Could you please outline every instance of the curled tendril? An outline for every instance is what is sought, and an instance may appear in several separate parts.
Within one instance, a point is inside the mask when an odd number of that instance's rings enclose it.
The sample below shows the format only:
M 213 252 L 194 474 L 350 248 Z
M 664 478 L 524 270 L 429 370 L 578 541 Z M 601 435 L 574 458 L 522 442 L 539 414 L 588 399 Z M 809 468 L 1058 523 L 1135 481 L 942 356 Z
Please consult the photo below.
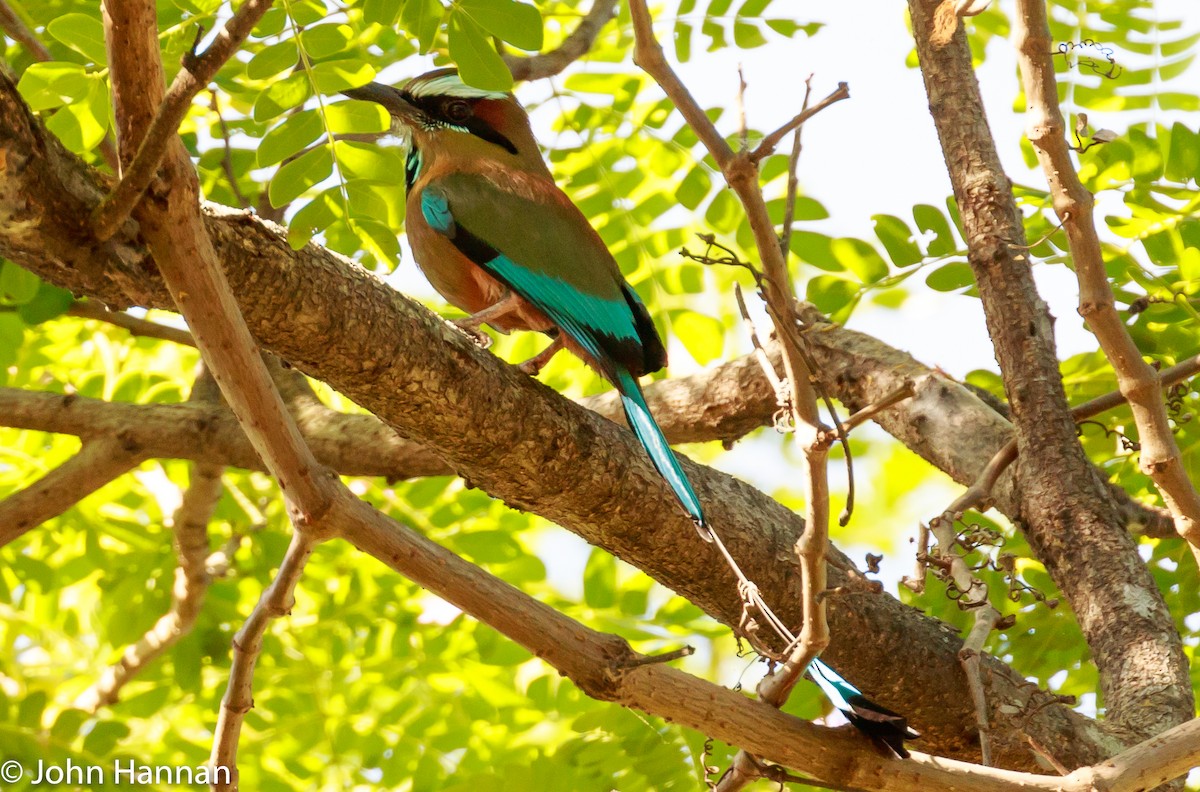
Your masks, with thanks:
M 1079 58 L 1079 65 L 1081 69 L 1085 68 L 1098 75 L 1107 79 L 1116 79 L 1123 74 L 1123 67 L 1116 63 L 1113 49 L 1090 38 L 1086 38 L 1078 42 L 1062 42 L 1051 54 L 1057 56 L 1062 56 L 1068 67 L 1074 66 L 1070 55 L 1077 49 L 1086 49 L 1096 51 L 1105 58 L 1103 64 L 1093 58 L 1084 56 Z
M 1100 422 L 1089 420 L 1086 420 L 1077 422 L 1076 431 L 1078 436 L 1082 436 L 1083 431 L 1082 427 L 1086 425 L 1092 425 L 1100 428 L 1104 432 L 1106 439 L 1115 435 L 1120 439 L 1121 445 L 1123 450 L 1129 452 L 1140 451 L 1140 443 L 1131 439 L 1121 431 L 1114 429 L 1110 429 Z

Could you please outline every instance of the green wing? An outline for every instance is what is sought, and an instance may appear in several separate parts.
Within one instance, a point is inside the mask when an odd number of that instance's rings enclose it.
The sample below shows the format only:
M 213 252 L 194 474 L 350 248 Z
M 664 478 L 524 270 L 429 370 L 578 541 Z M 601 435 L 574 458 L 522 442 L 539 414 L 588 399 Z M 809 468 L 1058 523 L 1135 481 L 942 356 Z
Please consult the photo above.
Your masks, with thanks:
M 537 186 L 534 195 L 503 188 L 480 174 L 457 173 L 434 179 L 421 191 L 422 216 L 432 228 L 448 237 L 463 254 L 536 306 L 602 364 L 614 360 L 637 372 L 661 368 L 665 354 L 645 307 L 625 282 L 605 245 L 580 212 L 552 183 Z

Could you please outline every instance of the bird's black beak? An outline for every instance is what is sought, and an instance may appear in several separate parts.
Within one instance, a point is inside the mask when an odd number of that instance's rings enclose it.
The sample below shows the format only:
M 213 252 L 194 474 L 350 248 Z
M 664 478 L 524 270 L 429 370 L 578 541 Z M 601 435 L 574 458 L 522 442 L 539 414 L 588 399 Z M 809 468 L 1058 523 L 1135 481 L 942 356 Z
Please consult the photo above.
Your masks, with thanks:
M 395 118 L 403 124 L 410 124 L 420 119 L 422 115 L 421 111 L 406 98 L 406 94 L 400 90 L 377 82 L 372 82 L 360 87 L 346 90 L 340 93 L 352 99 L 375 102 L 381 105 Z

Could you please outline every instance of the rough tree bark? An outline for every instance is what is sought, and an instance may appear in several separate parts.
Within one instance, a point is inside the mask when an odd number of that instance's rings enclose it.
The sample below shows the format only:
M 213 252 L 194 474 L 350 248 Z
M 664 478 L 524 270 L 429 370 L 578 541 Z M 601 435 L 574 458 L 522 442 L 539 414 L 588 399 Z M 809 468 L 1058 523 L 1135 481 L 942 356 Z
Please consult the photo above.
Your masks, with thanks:
M 516 506 L 540 513 L 640 567 L 726 623 L 736 623 L 741 609 L 730 579 L 711 572 L 711 556 L 676 510 L 626 432 L 566 401 L 480 350 L 443 322 L 338 257 L 313 246 L 295 253 L 280 232 L 248 215 L 213 210 L 207 224 L 251 328 L 261 342 L 312 375 L 328 381 L 408 436 L 430 446 L 471 482 Z M 114 304 L 171 305 L 131 223 L 108 243 L 100 246 L 75 219 L 86 216 L 103 193 L 104 183 L 48 137 L 8 86 L 0 85 L 0 128 L 7 164 L 0 185 L 0 208 L 6 221 L 0 251 L 52 281 Z M 850 561 L 832 549 L 830 583 L 856 592 L 831 602 L 832 645 L 826 656 L 881 702 L 906 711 L 926 734 L 926 747 L 951 755 L 973 756 L 974 722 L 955 654 L 962 642 L 953 631 L 886 596 L 870 593 Z M 786 561 L 801 526 L 795 515 L 744 484 L 689 463 L 688 470 L 725 532 L 731 549 L 788 620 L 795 620 L 796 579 Z M 1116 747 L 1096 723 L 1058 706 L 1044 708 L 1021 726 L 1065 760 L 1085 765 Z M 1032 690 L 1001 663 L 989 661 L 992 699 L 1021 711 Z M 1033 768 L 1028 752 L 1016 748 L 999 757 L 1007 766 Z M 924 683 L 895 676 L 895 668 L 929 669 Z
M 1157 733 L 1192 717 L 1194 706 L 1187 661 L 1172 618 L 1132 539 L 1122 526 L 1113 500 L 1083 453 L 1069 411 L 1059 371 L 1049 311 L 1037 292 L 1023 244 L 1026 238 L 1008 178 L 1004 174 L 984 112 L 965 34 L 961 27 L 947 46 L 939 47 L 929 41 L 937 0 L 910 0 L 909 5 L 924 82 L 968 240 L 969 256 L 1011 408 L 1018 449 L 1017 482 L 1023 506 L 1017 521 L 1032 547 L 1072 605 L 1100 674 L 1101 693 L 1112 724 L 1141 737 Z

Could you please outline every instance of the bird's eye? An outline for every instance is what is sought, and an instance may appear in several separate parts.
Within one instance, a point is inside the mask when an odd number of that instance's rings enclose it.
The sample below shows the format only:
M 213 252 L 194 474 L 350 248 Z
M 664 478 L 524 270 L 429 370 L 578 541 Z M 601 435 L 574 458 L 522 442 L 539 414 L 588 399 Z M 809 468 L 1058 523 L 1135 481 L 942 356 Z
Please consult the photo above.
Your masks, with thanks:
M 447 119 L 453 122 L 463 122 L 470 118 L 472 111 L 470 105 L 466 101 L 458 100 L 454 100 L 447 103 L 444 107 L 444 114 Z

